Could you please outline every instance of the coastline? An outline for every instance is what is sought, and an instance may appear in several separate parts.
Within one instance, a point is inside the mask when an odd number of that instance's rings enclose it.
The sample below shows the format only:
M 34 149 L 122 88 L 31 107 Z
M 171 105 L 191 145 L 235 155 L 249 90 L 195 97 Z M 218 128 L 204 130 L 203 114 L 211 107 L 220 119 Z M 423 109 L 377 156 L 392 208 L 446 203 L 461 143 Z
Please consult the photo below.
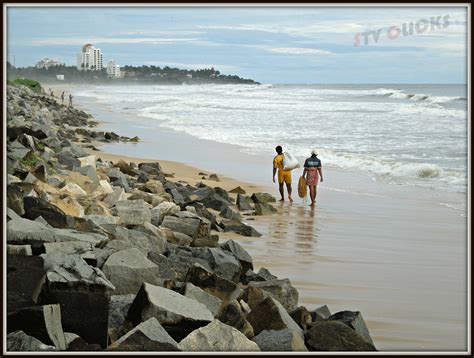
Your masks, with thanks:
M 282 204 L 278 214 L 253 221 L 251 225 L 264 234 L 263 239 L 247 238 L 232 234 L 223 234 L 223 239 L 234 235 L 254 259 L 256 267 L 264 266 L 281 277 L 289 277 L 300 293 L 300 304 L 312 308 L 327 303 L 332 312 L 345 308 L 362 311 L 376 345 L 381 350 L 452 350 L 466 344 L 464 326 L 466 308 L 465 293 L 459 285 L 460 280 L 466 282 L 466 264 L 465 219 L 424 198 L 414 197 L 406 189 L 373 183 L 362 175 L 353 175 L 326 168 L 325 178 L 337 184 L 333 188 L 322 186 L 319 192 L 320 204 L 314 212 L 298 202 L 291 207 Z M 109 156 L 111 151 L 118 160 L 125 152 L 133 157 L 161 161 L 165 170 L 175 171 L 178 179 L 196 171 L 214 169 L 220 177 L 233 177 L 232 184 L 245 185 L 243 179 L 248 178 L 259 187 L 276 195 L 277 189 L 268 183 L 270 166 L 263 159 L 241 153 L 238 147 L 198 139 L 163 128 L 153 135 L 162 145 L 146 140 L 137 144 L 111 144 L 103 146 L 100 155 Z M 132 125 L 142 118 L 126 114 L 118 114 L 91 103 L 79 101 L 78 106 L 93 114 L 101 123 L 101 127 L 131 136 L 142 134 L 144 129 Z M 460 309 L 453 317 L 453 312 L 440 312 L 439 308 L 452 304 L 454 300 Z M 427 330 L 426 323 L 432 321 L 443 322 Z M 442 281 L 445 292 L 437 292 L 438 280 Z M 232 161 L 227 166 L 225 159 L 232 154 Z M 245 163 L 245 170 L 234 168 Z M 316 273 L 315 277 L 308 277 L 308 272 Z M 164 162 L 161 158 L 178 159 Z M 339 189 L 337 185 L 350 188 L 346 190 Z M 224 186 L 227 180 L 215 184 Z M 197 148 L 198 155 L 192 151 Z

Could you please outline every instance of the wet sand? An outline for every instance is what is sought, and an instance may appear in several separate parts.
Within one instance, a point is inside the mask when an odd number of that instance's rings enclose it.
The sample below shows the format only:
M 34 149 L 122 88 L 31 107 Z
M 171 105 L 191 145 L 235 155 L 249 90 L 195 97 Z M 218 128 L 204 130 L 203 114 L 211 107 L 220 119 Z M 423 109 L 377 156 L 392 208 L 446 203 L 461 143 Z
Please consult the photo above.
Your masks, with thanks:
M 332 313 L 345 309 L 361 311 L 366 321 L 377 348 L 384 351 L 463 351 L 467 349 L 467 220 L 459 212 L 439 205 L 444 193 L 430 193 L 424 190 L 375 182 L 361 174 L 344 172 L 333 168 L 324 168 L 325 180 L 320 186 L 317 207 L 312 210 L 298 198 L 292 206 L 288 203 L 278 204 L 279 214 L 247 221 L 264 235 L 259 238 L 247 238 L 233 234 L 221 234 L 221 241 L 231 237 L 239 241 L 253 256 L 256 268 L 265 267 L 280 277 L 288 277 L 300 293 L 300 304 L 310 309 L 327 303 Z M 118 114 L 89 100 L 78 98 L 79 107 L 94 115 L 103 128 L 128 136 L 138 135 L 144 141 L 140 143 L 111 144 L 100 147 L 104 152 L 160 161 L 165 171 L 175 172 L 176 178 L 190 182 L 202 180 L 196 175 L 198 171 L 214 172 L 223 177 L 223 182 L 208 182 L 228 189 L 240 185 L 251 192 L 263 190 L 277 195 L 276 187 L 271 181 L 271 159 L 241 153 L 240 147 L 202 140 L 166 129 L 151 127 L 146 119 L 128 114 Z M 295 172 L 293 177 L 295 182 L 300 173 Z

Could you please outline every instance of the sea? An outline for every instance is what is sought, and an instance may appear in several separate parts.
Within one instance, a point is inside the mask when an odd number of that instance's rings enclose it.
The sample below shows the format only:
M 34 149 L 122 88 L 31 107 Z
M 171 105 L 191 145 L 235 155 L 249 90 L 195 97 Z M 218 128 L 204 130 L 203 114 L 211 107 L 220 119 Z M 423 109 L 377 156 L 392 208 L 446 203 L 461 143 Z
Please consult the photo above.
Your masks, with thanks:
M 437 191 L 452 193 L 456 199 L 446 204 L 457 210 L 466 211 L 468 136 L 467 85 L 461 85 L 284 85 L 272 84 L 250 85 L 163 85 L 90 86 L 79 89 L 75 94 L 80 97 L 88 97 L 112 110 L 141 116 L 143 120 L 132 125 L 147 131 L 162 127 L 186 133 L 197 138 L 238 145 L 248 154 L 272 156 L 276 145 L 282 145 L 284 150 L 296 156 L 302 161 L 309 156 L 312 149 L 317 149 L 323 165 L 366 174 L 374 180 L 395 185 L 414 186 Z

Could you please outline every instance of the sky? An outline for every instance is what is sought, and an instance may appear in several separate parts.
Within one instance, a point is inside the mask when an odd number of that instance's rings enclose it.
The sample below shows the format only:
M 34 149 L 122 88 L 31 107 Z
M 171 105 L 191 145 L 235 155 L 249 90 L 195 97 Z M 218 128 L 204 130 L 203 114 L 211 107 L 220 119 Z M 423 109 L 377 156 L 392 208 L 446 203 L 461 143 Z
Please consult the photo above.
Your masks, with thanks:
M 84 43 L 91 43 L 103 51 L 104 64 L 113 59 L 121 65 L 157 65 L 193 69 L 214 67 L 222 73 L 251 78 L 262 83 L 323 84 L 466 83 L 467 45 L 467 11 L 465 7 L 230 7 L 22 7 L 8 6 L 7 11 L 7 53 L 9 61 L 19 67 L 33 65 L 42 58 L 51 58 L 68 65 L 76 65 L 76 56 Z

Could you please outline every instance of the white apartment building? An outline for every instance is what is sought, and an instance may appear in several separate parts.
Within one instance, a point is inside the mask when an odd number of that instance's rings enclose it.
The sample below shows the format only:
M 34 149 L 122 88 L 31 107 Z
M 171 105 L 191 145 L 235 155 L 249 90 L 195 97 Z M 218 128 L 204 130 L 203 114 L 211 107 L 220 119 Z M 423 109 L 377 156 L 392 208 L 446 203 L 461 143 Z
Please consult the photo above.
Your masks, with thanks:
M 109 77 L 118 78 L 122 77 L 121 76 L 120 64 L 119 66 L 114 60 L 110 60 L 107 65 L 107 73 Z
M 59 65 L 59 62 L 48 58 L 44 58 L 36 63 L 36 68 L 43 68 L 47 69 L 50 67 Z
M 95 47 L 91 44 L 87 44 L 82 47 L 82 52 L 77 55 L 77 68 L 80 70 L 95 70 L 100 71 L 103 67 L 103 55 L 101 50 Z

